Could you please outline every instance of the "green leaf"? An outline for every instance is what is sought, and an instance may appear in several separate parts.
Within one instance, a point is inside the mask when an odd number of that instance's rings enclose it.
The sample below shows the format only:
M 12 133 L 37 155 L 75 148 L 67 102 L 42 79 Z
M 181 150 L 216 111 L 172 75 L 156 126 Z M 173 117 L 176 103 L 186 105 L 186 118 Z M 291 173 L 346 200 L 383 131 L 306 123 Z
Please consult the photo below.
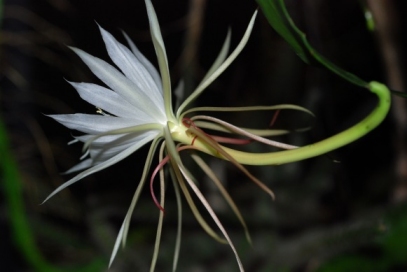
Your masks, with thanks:
M 12 230 L 12 237 L 16 247 L 20 250 L 26 261 L 34 271 L 59 271 L 48 264 L 38 249 L 31 229 L 28 222 L 24 205 L 22 183 L 18 168 L 16 163 L 9 148 L 9 143 L 6 129 L 1 119 L 0 120 L 0 178 L 1 182 L 4 187 L 5 202 L 8 213 L 10 226 Z
M 284 0 L 257 0 L 263 12 L 270 24 L 290 45 L 299 57 L 305 62 L 312 65 L 324 66 L 325 67 L 346 80 L 356 85 L 367 88 L 368 87 L 368 83 L 356 76 L 342 69 L 331 62 L 317 52 L 315 50 L 309 43 L 306 38 L 306 36 L 301 30 L 297 28 L 289 14 L 284 3 Z

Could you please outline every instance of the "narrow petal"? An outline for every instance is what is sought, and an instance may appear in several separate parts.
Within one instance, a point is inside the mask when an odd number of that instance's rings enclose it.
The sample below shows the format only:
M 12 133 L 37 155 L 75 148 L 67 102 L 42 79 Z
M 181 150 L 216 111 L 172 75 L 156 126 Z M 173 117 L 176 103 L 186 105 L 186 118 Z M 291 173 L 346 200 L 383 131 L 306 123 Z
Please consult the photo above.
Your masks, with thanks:
M 83 51 L 76 48 L 71 48 L 85 63 L 97 77 L 103 81 L 107 86 L 120 95 L 126 100 L 133 105 L 151 116 L 160 123 L 164 123 L 166 119 L 164 113 L 162 104 L 155 104 L 152 99 L 143 92 L 132 82 L 115 68 L 106 62 L 98 58 L 94 57 Z
M 167 118 L 171 118 L 173 115 L 172 106 L 171 89 L 171 85 L 167 58 L 165 48 L 160 29 L 157 17 L 154 9 L 152 4 L 150 0 L 145 0 L 146 7 L 150 25 L 150 30 L 155 50 L 157 57 L 161 75 L 165 105 L 165 111 Z
M 157 85 L 157 87 L 162 93 L 162 85 L 161 78 L 157 70 L 156 69 L 148 59 L 139 51 L 137 47 L 125 32 L 123 32 L 123 34 L 130 47 L 130 48 L 133 53 L 137 58 L 144 66 Z
M 143 65 L 136 57 L 127 47 L 120 43 L 108 32 L 99 26 L 99 27 L 109 55 L 112 60 L 126 76 L 128 78 L 135 84 L 138 86 L 139 90 L 143 92 L 148 96 L 152 97 L 155 104 L 163 105 L 163 97 L 156 84 L 150 74 Z
M 120 228 L 119 232 L 115 241 L 115 242 L 111 255 L 109 262 L 109 266 L 108 267 L 110 268 L 116 256 L 121 243 L 122 238 L 124 233 L 124 224 L 123 222 Z
M 226 36 L 224 43 L 217 57 L 205 76 L 202 80 L 201 83 L 203 82 L 214 73 L 217 69 L 225 60 L 230 47 L 231 35 L 231 30 L 229 29 Z
M 143 173 L 139 183 L 138 184 L 130 205 L 117 237 L 115 243 L 110 259 L 109 263 L 109 267 L 110 267 L 118 251 L 121 242 L 124 248 L 125 244 L 129 227 L 132 214 L 135 207 L 139 198 L 141 192 L 144 186 L 146 179 L 152 160 L 153 155 L 155 152 L 157 145 L 159 141 L 159 138 L 155 138 L 152 143 L 150 147 L 144 167 Z
M 242 39 L 238 45 L 235 49 L 230 55 L 222 64 L 218 66 L 216 70 L 212 72 L 210 76 L 206 78 L 203 82 L 201 82 L 197 88 L 182 104 L 179 108 L 177 112 L 178 117 L 184 109 L 194 100 L 218 77 L 222 74 L 224 70 L 228 67 L 241 52 L 245 46 L 249 38 L 254 25 L 254 22 L 257 15 L 257 10 L 253 15 L 251 19 L 244 35 Z
M 91 148 L 90 151 L 90 156 L 94 163 L 95 164 L 97 164 L 105 161 L 124 151 L 126 149 L 131 147 L 135 142 L 131 142 L 131 143 L 124 144 L 119 146 L 116 146 L 108 148 L 99 148 L 95 149 Z
M 172 271 L 175 272 L 176 270 L 179 258 L 180 247 L 181 243 L 182 223 L 182 204 L 180 190 L 175 178 L 174 175 L 173 171 L 170 171 L 170 175 L 171 174 L 175 192 L 177 205 L 178 220 L 177 221 L 177 230 L 175 247 L 173 261 L 173 266 Z
M 83 161 L 74 166 L 65 172 L 64 173 L 64 174 L 68 174 L 76 172 L 89 168 L 93 165 L 93 160 L 91 159 L 87 159 Z
M 213 210 L 212 208 L 198 188 L 193 181 L 189 177 L 188 173 L 185 168 L 181 165 L 179 165 L 179 168 L 185 179 L 188 183 L 196 195 L 208 212 L 213 220 L 225 237 L 234 254 L 239 267 L 239 271 L 243 272 L 244 270 L 242 263 L 235 247 L 227 232 L 221 223 L 216 214 Z
M 69 186 L 83 178 L 94 173 L 102 170 L 120 161 L 128 156 L 147 143 L 153 139 L 154 139 L 154 136 L 150 137 L 147 137 L 141 141 L 138 142 L 129 148 L 125 150 L 117 155 L 104 162 L 94 166 L 82 172 L 73 178 L 66 182 L 61 185 L 50 194 L 42 203 L 43 204 L 44 203 L 56 194 L 64 189 Z
M 131 147 L 135 142 L 141 141 L 145 138 L 149 138 L 153 137 L 153 138 L 157 136 L 159 132 L 157 131 L 149 131 L 141 134 L 139 133 L 131 133 L 123 136 L 109 143 L 107 143 L 99 147 L 95 147 L 91 144 L 90 153 L 90 157 L 96 162 L 94 163 L 102 162 L 112 157 L 126 149 Z
M 140 125 L 141 124 L 141 120 L 108 116 L 97 115 L 81 114 L 59 114 L 57 115 L 47 115 L 50 117 L 59 122 L 65 126 L 71 129 L 77 130 L 85 133 L 92 134 L 97 134 L 112 130 Z
M 119 135 L 108 135 L 103 137 L 97 138 L 98 139 L 92 141 L 92 146 L 102 146 L 117 139 L 121 137 L 123 135 L 117 134 Z M 84 143 L 94 138 L 98 135 L 87 134 L 86 135 L 76 136 L 74 137 L 79 141 L 80 141 Z
M 87 83 L 81 83 L 69 82 L 76 90 L 78 92 L 82 99 L 95 106 L 107 112 L 120 117 L 124 117 L 133 118 L 137 116 L 140 119 L 144 119 L 148 122 L 152 122 L 155 120 L 143 111 L 135 107 L 117 93 L 110 90 L 104 87 L 95 84 Z

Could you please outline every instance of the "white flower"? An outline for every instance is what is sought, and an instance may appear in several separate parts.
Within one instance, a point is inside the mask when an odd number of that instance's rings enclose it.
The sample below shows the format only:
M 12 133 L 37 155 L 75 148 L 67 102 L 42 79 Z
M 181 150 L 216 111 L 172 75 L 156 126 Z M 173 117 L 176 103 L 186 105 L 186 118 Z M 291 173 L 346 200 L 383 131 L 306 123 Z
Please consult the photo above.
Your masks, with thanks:
M 120 161 L 151 141 L 150 148 L 146 159 L 143 173 L 117 237 L 110 260 L 110 266 L 118 251 L 120 244 L 125 245 L 132 214 L 148 175 L 153 157 L 160 143 L 159 161 L 150 178 L 150 189 L 154 201 L 160 209 L 156 240 L 150 271 L 154 270 L 159 250 L 164 211 L 165 187 L 163 167 L 169 165 L 169 173 L 174 186 L 178 208 L 179 219 L 173 265 L 172 271 L 176 271 L 181 239 L 181 217 L 182 213 L 180 191 L 184 194 L 186 200 L 194 215 L 205 231 L 216 240 L 229 244 L 235 255 L 240 271 L 244 270 L 237 252 L 229 236 L 208 202 L 200 191 L 193 176 L 183 164 L 179 153 L 184 150 L 197 150 L 228 161 L 233 164 L 274 199 L 274 193 L 265 185 L 248 172 L 242 164 L 261 165 L 281 164 L 300 160 L 320 155 L 347 144 L 364 135 L 379 124 L 387 114 L 390 106 L 390 93 L 386 86 L 376 82 L 369 83 L 369 89 L 379 97 L 379 104 L 371 114 L 353 127 L 322 141 L 300 148 L 266 139 L 266 137 L 288 133 L 284 130 L 256 129 L 240 128 L 208 115 L 196 115 L 192 117 L 184 117 L 199 112 L 226 111 L 230 112 L 276 110 L 286 109 L 299 110 L 312 115 L 307 109 L 292 105 L 221 108 L 209 107 L 186 109 L 233 61 L 245 46 L 252 30 L 257 12 L 255 12 L 242 39 L 234 51 L 228 57 L 230 31 L 217 58 L 202 81 L 192 93 L 178 108 L 175 113 L 172 108 L 172 92 L 166 53 L 157 18 L 150 0 L 145 0 L 152 38 L 159 65 L 159 73 L 154 67 L 139 51 L 130 39 L 125 35 L 129 48 L 119 42 L 109 33 L 100 27 L 102 37 L 114 66 L 77 48 L 71 48 L 107 87 L 87 83 L 70 83 L 84 100 L 97 107 L 99 114 L 71 114 L 51 115 L 49 116 L 69 128 L 84 133 L 71 142 L 83 142 L 85 154 L 81 158 L 81 162 L 67 171 L 67 173 L 81 172 L 54 190 L 44 201 L 45 202 L 60 191 L 87 176 L 104 169 Z M 189 155 L 214 183 L 241 223 L 250 242 L 247 227 L 237 207 L 215 174 L 209 167 L 195 152 Z M 221 143 L 236 144 L 249 143 L 254 141 L 288 150 L 276 152 L 251 153 L 224 147 Z M 220 237 L 210 226 L 200 214 L 189 191 L 191 188 L 224 236 Z M 153 181 L 158 172 L 160 176 L 160 199 L 157 200 L 153 191 Z M 244 139 L 207 134 L 204 130 L 241 135 Z M 182 94 L 182 83 L 178 89 Z
M 229 32 L 219 55 L 203 80 L 186 100 L 181 104 L 176 113 L 173 112 L 171 98 L 172 94 L 166 53 L 157 18 L 150 0 L 145 0 L 152 38 L 158 60 L 160 74 L 153 66 L 139 51 L 129 38 L 124 35 L 131 49 L 120 43 L 109 33 L 99 27 L 109 55 L 116 67 L 77 48 L 71 48 L 107 87 L 89 83 L 70 83 L 84 100 L 100 109 L 98 114 L 71 114 L 51 115 L 49 116 L 69 128 L 84 133 L 72 142 L 84 142 L 84 154 L 82 162 L 70 169 L 67 173 L 82 171 L 53 191 L 44 202 L 68 186 L 91 174 L 102 170 L 125 158 L 146 144 L 152 142 L 146 161 L 143 174 L 118 235 L 110 261 L 111 265 L 121 243 L 125 243 L 132 213 L 144 184 L 156 149 L 162 140 L 163 144 L 160 153 L 160 163 L 151 179 L 151 185 L 157 171 L 161 172 L 161 197 L 159 203 L 152 194 L 155 202 L 163 211 L 164 203 L 164 186 L 162 168 L 167 162 L 172 166 L 171 174 L 177 194 L 178 205 L 180 188 L 197 219 L 208 234 L 219 241 L 228 243 L 234 252 L 241 272 L 243 268 L 237 253 L 228 235 L 208 203 L 195 184 L 193 176 L 183 165 L 178 153 L 185 149 L 196 149 L 227 160 L 231 161 L 251 179 L 272 196 L 272 191 L 254 177 L 223 148 L 217 142 L 238 143 L 238 139 L 211 136 L 203 132 L 200 128 L 208 128 L 212 130 L 238 134 L 269 145 L 276 145 L 283 148 L 290 149 L 295 147 L 274 142 L 260 137 L 274 135 L 272 130 L 244 130 L 212 117 L 199 115 L 190 119 L 184 118 L 185 114 L 200 111 L 217 111 L 270 110 L 287 108 L 305 110 L 291 105 L 268 107 L 234 108 L 229 109 L 205 108 L 185 110 L 191 102 L 229 66 L 246 44 L 251 32 L 257 11 L 253 16 L 241 41 L 234 51 L 227 57 L 230 40 Z M 221 238 L 209 226 L 200 214 L 191 197 L 186 185 L 191 188 L 206 208 L 226 239 Z M 198 164 L 214 181 L 229 204 L 238 217 L 247 232 L 246 226 L 235 204 L 211 171 L 199 157 L 191 156 Z M 163 214 L 161 211 L 153 260 L 151 266 L 153 271 L 157 256 L 161 232 Z M 181 225 L 179 227 L 173 270 L 175 270 L 178 257 Z M 175 141 L 183 145 L 177 147 Z
M 158 61 L 160 74 L 140 52 L 130 39 L 124 34 L 130 49 L 116 40 L 112 35 L 100 27 L 100 31 L 110 58 L 116 67 L 77 48 L 71 48 L 107 87 L 89 83 L 77 83 L 69 82 L 84 100 L 100 109 L 97 114 L 71 114 L 49 115 L 54 119 L 70 129 L 79 131 L 86 134 L 76 137 L 73 142 L 83 142 L 85 154 L 81 158 L 82 162 L 68 170 L 67 173 L 83 171 L 57 188 L 46 198 L 44 202 L 68 186 L 89 175 L 106 168 L 125 158 L 146 144 L 152 141 L 143 176 L 137 189 L 116 241 L 110 262 L 115 258 L 120 242 L 124 245 L 132 213 L 140 192 L 146 180 L 146 174 L 150 167 L 152 157 L 160 141 L 164 140 L 171 161 L 178 165 L 173 174 L 179 182 L 188 202 L 204 229 L 217 240 L 224 241 L 206 223 L 201 217 L 188 193 L 184 186 L 186 181 L 204 204 L 220 229 L 235 253 L 240 269 L 244 270 L 242 266 L 234 246 L 211 208 L 192 181 L 192 177 L 182 165 L 174 140 L 190 147 L 197 136 L 190 133 L 191 122 L 186 123 L 184 118 L 185 108 L 211 83 L 227 68 L 245 46 L 253 27 L 256 12 L 253 16 L 242 40 L 228 58 L 226 53 L 229 49 L 230 37 L 229 33 L 218 57 L 202 81 L 195 90 L 179 107 L 177 113 L 173 113 L 171 98 L 172 94 L 166 52 L 155 12 L 150 0 L 145 0 L 150 24 L 151 33 Z M 176 266 L 180 240 L 178 236 L 176 255 L 174 259 L 174 271 Z M 158 241 L 151 266 L 153 270 L 158 250 Z M 161 168 L 169 159 L 165 160 L 161 152 Z M 159 224 L 157 235 L 157 242 L 161 234 L 161 225 Z M 163 195 L 159 206 L 164 207 Z M 159 213 L 161 222 L 163 213 Z
M 229 35 L 218 58 L 202 82 L 193 93 L 180 107 L 176 118 L 172 110 L 171 94 L 172 95 L 166 52 L 155 12 L 150 0 L 145 0 L 149 18 L 151 34 L 158 60 L 161 76 L 154 67 L 140 52 L 132 41 L 124 34 L 131 50 L 116 40 L 110 33 L 99 27 L 110 58 L 119 69 L 104 61 L 77 48 L 71 48 L 87 65 L 91 70 L 108 88 L 90 83 L 77 83 L 69 82 L 77 91 L 81 98 L 100 109 L 99 114 L 68 114 L 48 115 L 68 128 L 85 133 L 85 135 L 76 137 L 71 143 L 79 141 L 85 143 L 86 154 L 82 157 L 90 156 L 66 172 L 70 173 L 85 170 L 59 187 L 48 196 L 44 202 L 66 187 L 87 176 L 104 169 L 125 158 L 146 144 L 154 139 L 163 137 L 165 129 L 171 126 L 171 133 L 178 131 L 183 134 L 187 129 L 180 120 L 181 112 L 191 102 L 212 82 L 222 73 L 242 50 L 249 37 L 254 23 L 255 16 L 254 14 L 245 35 L 235 51 L 225 60 L 229 45 L 230 36 Z

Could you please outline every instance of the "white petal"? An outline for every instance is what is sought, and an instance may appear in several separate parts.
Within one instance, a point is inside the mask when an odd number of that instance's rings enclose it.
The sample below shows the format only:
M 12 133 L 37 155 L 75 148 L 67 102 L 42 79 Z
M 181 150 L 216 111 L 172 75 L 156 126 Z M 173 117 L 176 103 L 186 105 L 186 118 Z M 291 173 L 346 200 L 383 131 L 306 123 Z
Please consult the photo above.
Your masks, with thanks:
M 223 63 L 227 56 L 227 54 L 229 50 L 231 38 L 231 32 L 229 28 L 228 30 L 227 35 L 223 45 L 220 52 L 214 62 L 201 82 L 203 82 L 215 72 L 219 66 Z
M 133 119 L 116 117 L 110 116 L 92 115 L 86 114 L 59 114 L 57 115 L 47 115 L 50 117 L 59 122 L 65 126 L 71 129 L 77 130 L 85 133 L 92 134 L 98 134 L 112 130 L 140 125 L 142 123 L 137 120 Z
M 157 57 L 161 75 L 165 105 L 165 112 L 168 117 L 173 115 L 172 109 L 171 96 L 171 85 L 167 58 L 165 48 L 160 29 L 157 17 L 154 9 L 150 0 L 145 0 L 146 7 L 149 20 L 150 28 L 152 39 Z
M 153 133 L 158 136 L 159 130 L 157 129 L 150 129 L 152 130 L 137 132 L 131 132 L 122 134 L 112 135 L 105 135 L 101 137 L 98 135 L 87 134 L 79 136 L 74 136 L 76 140 L 80 141 L 84 143 L 89 142 L 87 141 L 92 140 L 91 145 L 90 143 L 90 148 L 94 149 L 95 148 L 103 148 L 107 146 L 109 147 L 114 146 L 121 145 L 132 142 L 137 141 L 138 138 L 146 136 L 147 133 Z M 95 139 L 95 137 L 99 137 Z
M 128 148 L 132 146 L 135 142 L 131 142 L 123 145 L 111 147 L 112 148 L 106 148 L 90 149 L 90 154 L 91 158 L 95 164 L 105 161 L 113 157 Z
M 131 104 L 153 117 L 157 122 L 164 123 L 166 122 L 163 106 L 162 104 L 155 104 L 152 99 L 143 92 L 139 90 L 139 88 L 115 68 L 106 62 L 98 58 L 94 57 L 79 49 L 75 48 L 71 48 L 85 63 L 97 77 L 103 81 L 107 86 L 120 95 Z
M 133 133 L 125 135 L 113 141 L 103 145 L 94 147 L 92 144 L 90 150 L 90 155 L 92 159 L 93 159 L 95 163 L 107 160 L 108 159 L 123 151 L 123 150 L 132 146 L 136 142 L 141 141 L 145 138 L 152 138 L 156 137 L 159 133 L 159 131 L 149 131 L 141 134 L 137 133 Z
M 145 162 L 143 174 L 141 179 L 137 186 L 136 190 L 134 194 L 130 205 L 120 229 L 119 233 L 116 239 L 114 247 L 110 258 L 109 267 L 110 267 L 117 253 L 121 241 L 124 248 L 126 241 L 131 218 L 135 207 L 139 198 L 141 192 L 144 186 L 146 180 L 145 176 L 149 169 L 151 165 L 151 161 L 152 159 L 151 155 L 155 153 L 156 148 L 159 141 L 154 140 L 150 147 L 146 162 Z
M 154 81 L 150 74 L 131 51 L 126 47 L 122 44 L 117 41 L 112 35 L 105 30 L 99 26 L 99 27 L 109 55 L 112 60 L 120 69 L 133 83 L 137 85 L 140 91 L 144 92 L 147 96 L 151 96 L 153 99 L 155 104 L 163 105 L 163 99 L 162 94 L 157 87 L 157 85 Z
M 77 91 L 82 99 L 95 106 L 107 112 L 120 117 L 127 117 L 129 118 L 138 117 L 138 119 L 144 119 L 148 122 L 154 122 L 154 119 L 141 110 L 136 108 L 127 101 L 120 95 L 104 87 L 95 84 L 87 83 L 81 83 L 69 82 Z
M 113 141 L 117 139 L 123 135 L 118 134 L 120 135 L 108 135 L 98 138 L 97 139 L 92 141 L 92 146 L 101 146 Z M 74 136 L 77 140 L 82 142 L 84 143 L 98 135 L 86 134 L 86 135 L 76 136 Z
M 109 262 L 109 267 L 108 265 L 109 269 L 111 265 L 112 264 L 114 259 L 117 254 L 121 241 L 122 238 L 124 233 L 124 223 L 122 223 L 121 227 L 117 236 L 113 249 Z
M 133 53 L 137 58 L 144 66 L 157 85 L 157 87 L 162 93 L 162 85 L 161 78 L 157 70 L 156 69 L 146 57 L 138 50 L 137 46 L 136 46 L 125 32 L 123 32 L 123 34 L 131 49 Z
M 135 144 L 137 142 L 142 140 L 146 137 L 158 136 L 159 131 L 149 131 L 141 134 L 139 133 L 133 133 L 125 135 L 111 135 L 100 138 L 92 142 L 90 149 L 86 153 L 82 155 L 81 159 L 89 155 L 91 158 L 85 160 L 76 165 L 63 173 L 67 174 L 83 170 L 100 163 L 114 156 Z M 94 135 L 82 135 L 75 138 L 81 141 L 84 142 L 96 136 Z M 98 141 L 102 139 L 104 141 Z
M 93 160 L 91 159 L 87 159 L 83 161 L 74 166 L 62 174 L 69 174 L 75 172 L 77 172 L 88 168 L 92 166 L 93 164 Z
M 216 78 L 220 76 L 223 72 L 235 59 L 240 53 L 243 49 L 247 43 L 253 28 L 256 16 L 258 15 L 256 10 L 251 19 L 244 35 L 238 45 L 235 49 L 225 61 L 219 65 L 216 60 L 214 66 L 214 71 L 211 71 L 210 75 L 205 77 L 205 80 L 203 80 L 189 97 L 182 103 L 177 112 L 177 116 L 179 116 L 183 110 L 205 90 L 207 86 L 209 86 Z M 221 49 L 221 53 L 224 50 L 225 46 Z M 224 58 L 221 54 L 218 58 Z
M 117 155 L 113 157 L 108 160 L 94 166 L 82 172 L 73 178 L 61 185 L 50 194 L 42 203 L 43 204 L 44 203 L 56 194 L 62 190 L 83 178 L 89 175 L 102 170 L 120 161 L 128 156 L 147 143 L 153 139 L 155 137 L 152 135 L 150 136 L 145 138 Z
M 239 267 L 240 272 L 244 272 L 244 269 L 238 253 L 227 232 L 220 221 L 210 205 L 192 179 L 191 179 L 186 170 L 181 164 L 179 168 L 182 174 L 196 195 L 208 212 L 228 242 L 228 243 L 235 255 L 235 257 Z

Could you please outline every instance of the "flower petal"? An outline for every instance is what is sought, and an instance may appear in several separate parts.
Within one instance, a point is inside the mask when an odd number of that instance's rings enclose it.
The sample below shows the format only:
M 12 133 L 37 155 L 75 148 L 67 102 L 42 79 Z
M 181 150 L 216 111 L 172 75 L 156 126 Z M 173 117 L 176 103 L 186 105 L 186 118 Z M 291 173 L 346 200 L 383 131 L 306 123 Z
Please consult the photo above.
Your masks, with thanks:
M 135 143 L 133 142 L 125 144 L 118 146 L 116 146 L 108 148 L 104 148 L 90 149 L 90 156 L 93 161 L 95 165 L 102 162 L 107 160 L 113 157 L 126 149 L 130 147 Z
M 100 138 L 92 142 L 90 149 L 81 157 L 81 159 L 89 155 L 91 157 L 83 161 L 63 173 L 67 174 L 80 171 L 91 167 L 111 158 L 121 152 L 130 147 L 135 143 L 142 140 L 147 137 L 151 135 L 157 136 L 159 132 L 157 131 L 149 131 L 141 134 L 139 133 L 132 133 L 124 135 L 111 135 Z M 94 137 L 96 135 L 84 135 L 76 137 L 79 141 L 85 142 Z M 97 142 L 101 140 L 104 142 Z M 106 137 L 108 140 L 104 140 Z
M 124 150 L 124 151 L 113 157 L 82 172 L 73 178 L 66 182 L 61 185 L 50 194 L 42 203 L 44 203 L 56 194 L 62 190 L 83 178 L 89 175 L 102 170 L 118 162 L 127 157 L 131 154 L 150 141 L 154 139 L 155 136 L 152 134 L 128 148 Z
M 130 148 L 134 143 L 142 140 L 147 137 L 149 138 L 153 136 L 156 137 L 159 133 L 159 131 L 149 131 L 142 133 L 132 133 L 124 135 L 117 139 L 111 142 L 101 145 L 94 147 L 92 142 L 90 149 L 90 155 L 93 160 L 96 163 L 104 161 L 112 157 L 121 152 L 125 149 Z
M 103 81 L 107 86 L 120 95 L 126 100 L 137 108 L 138 108 L 154 118 L 161 123 L 165 123 L 166 121 L 163 106 L 162 104 L 157 104 L 148 96 L 143 92 L 131 81 L 115 68 L 106 62 L 98 58 L 94 57 L 79 49 L 75 48 L 71 48 L 85 63 L 97 77 Z
M 72 167 L 68 170 L 63 173 L 64 174 L 69 174 L 71 173 L 80 171 L 88 168 L 92 166 L 93 164 L 93 160 L 89 158 L 79 163 Z
M 231 64 L 244 48 L 251 34 L 257 14 L 256 10 L 251 19 L 244 35 L 238 45 L 235 49 L 225 61 L 219 65 L 215 60 L 215 67 L 218 67 L 212 71 L 210 75 L 203 80 L 194 91 L 180 106 L 177 111 L 177 116 L 179 116 L 183 110 L 205 90 L 214 80 L 220 76 L 227 67 Z M 225 45 L 222 49 L 221 52 L 224 50 Z M 220 58 L 223 58 L 222 52 Z
M 117 139 L 123 135 L 117 134 L 119 135 L 107 135 L 96 139 L 92 141 L 92 146 L 102 146 Z M 77 140 L 82 142 L 84 143 L 96 137 L 98 135 L 86 134 L 84 135 L 78 136 L 74 136 Z
M 154 122 L 154 119 L 143 111 L 137 108 L 136 108 L 121 96 L 119 94 L 99 85 L 88 83 L 77 83 L 68 81 L 76 90 L 78 92 L 82 99 L 95 106 L 103 110 L 119 117 L 135 118 L 136 116 L 140 119 L 144 119 L 148 122 Z
M 227 35 L 225 39 L 224 43 L 217 57 L 205 76 L 202 80 L 201 82 L 205 82 L 206 79 L 210 77 L 225 60 L 230 47 L 231 35 L 231 31 L 232 30 L 228 29 Z
M 152 4 L 150 0 L 145 0 L 146 7 L 149 20 L 150 28 L 151 35 L 157 57 L 161 75 L 165 105 L 165 111 L 167 118 L 171 118 L 173 115 L 172 107 L 171 86 L 170 76 L 169 72 L 168 63 L 166 52 L 159 25 L 156 13 Z
M 129 45 L 132 52 L 143 65 L 153 79 L 156 84 L 157 84 L 157 88 L 162 92 L 162 85 L 161 78 L 157 70 L 156 69 L 148 59 L 139 51 L 137 47 L 125 32 L 123 32 L 123 34 L 126 40 Z
M 135 84 L 138 86 L 139 90 L 143 92 L 148 96 L 152 97 L 155 104 L 159 105 L 163 105 L 163 97 L 157 86 L 157 84 L 146 69 L 143 65 L 129 49 L 122 44 L 117 41 L 111 34 L 99 26 L 99 27 L 109 55 L 112 60 L 119 68 L 125 75 L 128 78 Z M 161 84 L 161 80 L 159 80 L 158 84 Z
M 84 114 L 59 114 L 57 115 L 47 115 L 50 117 L 59 122 L 65 126 L 71 129 L 77 130 L 85 133 L 92 134 L 97 134 L 105 132 L 112 130 L 117 129 L 135 126 L 142 124 L 140 120 L 134 119 L 115 117 L 111 116 L 107 116 Z

